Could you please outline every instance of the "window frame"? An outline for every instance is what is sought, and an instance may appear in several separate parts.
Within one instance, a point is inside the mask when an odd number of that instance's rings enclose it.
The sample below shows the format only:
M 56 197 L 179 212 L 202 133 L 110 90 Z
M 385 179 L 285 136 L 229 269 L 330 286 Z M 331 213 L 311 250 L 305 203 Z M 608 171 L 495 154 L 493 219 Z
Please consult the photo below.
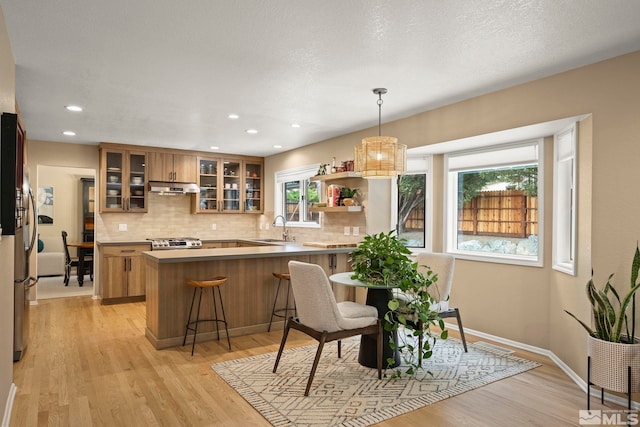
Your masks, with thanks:
M 574 276 L 576 275 L 577 223 L 577 145 L 577 122 L 554 134 L 554 152 L 553 163 L 554 167 L 553 186 L 553 213 L 552 258 L 552 269 Z M 569 162 L 570 168 L 569 173 L 565 174 L 566 168 L 561 166 Z
M 304 195 L 306 198 L 306 189 L 311 177 L 316 176 L 320 163 L 278 171 L 274 173 L 274 217 L 280 215 L 284 216 L 284 187 L 287 182 L 299 181 L 301 189 L 304 189 Z M 317 222 L 297 221 L 290 221 L 287 219 L 286 227 L 309 228 L 321 228 L 322 224 L 322 216 L 320 215 Z M 309 203 L 301 204 L 299 218 L 307 218 Z M 322 201 L 322 193 L 319 192 L 320 198 Z
M 544 257 L 544 138 L 540 137 L 517 142 L 497 144 L 481 148 L 448 153 L 444 154 L 444 175 L 443 190 L 444 196 L 443 211 L 443 244 L 444 252 L 453 255 L 457 258 L 478 261 L 536 267 L 543 267 Z M 535 146 L 537 151 L 538 181 L 538 253 L 536 258 L 520 255 L 470 251 L 466 251 L 457 249 L 458 184 L 457 177 L 458 173 L 464 171 L 457 169 L 451 172 L 449 164 L 452 157 L 476 155 L 486 155 L 497 151 L 528 146 Z M 469 167 L 463 169 L 467 171 L 497 169 L 510 165 L 503 162 L 497 162 L 494 167 L 481 166 Z M 512 165 L 517 166 L 517 162 Z
M 407 166 L 404 175 L 425 174 L 425 220 L 424 247 L 408 247 L 413 253 L 424 252 L 429 252 L 432 250 L 433 232 L 433 179 L 432 175 L 433 163 L 433 155 L 409 156 L 407 158 Z M 390 217 L 391 221 L 390 225 L 390 229 L 398 231 L 398 199 L 399 195 L 398 190 L 398 177 L 394 177 L 391 184 L 391 212 Z

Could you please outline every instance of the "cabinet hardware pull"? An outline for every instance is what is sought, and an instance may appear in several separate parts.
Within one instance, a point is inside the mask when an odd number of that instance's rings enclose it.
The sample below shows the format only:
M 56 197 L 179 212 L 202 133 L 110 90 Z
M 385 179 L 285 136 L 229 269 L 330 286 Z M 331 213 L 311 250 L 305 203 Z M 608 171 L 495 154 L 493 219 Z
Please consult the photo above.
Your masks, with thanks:
M 136 251 L 133 249 L 123 249 L 119 251 L 122 253 L 132 253 Z

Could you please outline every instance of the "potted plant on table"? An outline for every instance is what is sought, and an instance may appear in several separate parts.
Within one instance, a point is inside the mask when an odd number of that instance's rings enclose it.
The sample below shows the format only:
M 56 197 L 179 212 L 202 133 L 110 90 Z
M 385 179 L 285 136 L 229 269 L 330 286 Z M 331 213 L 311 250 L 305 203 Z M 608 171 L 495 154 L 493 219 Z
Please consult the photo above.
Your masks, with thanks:
M 418 271 L 418 264 L 408 257 L 412 252 L 405 246 L 405 240 L 393 235 L 396 231 L 367 235 L 352 253 L 350 259 L 353 272 L 352 278 L 373 285 L 381 285 L 395 289 L 412 296 L 407 303 L 402 305 L 395 292 L 388 303 L 388 311 L 384 316 L 384 329 L 390 333 L 390 348 L 399 350 L 403 361 L 408 367 L 405 372 L 411 376 L 420 366 L 420 360 L 430 358 L 437 337 L 429 327 L 438 324 L 441 330 L 440 338 L 446 339 L 448 334 L 444 326 L 444 321 L 438 316 L 438 312 L 431 309 L 434 299 L 428 294 L 428 288 L 437 281 L 437 276 L 429 270 L 424 275 Z M 398 343 L 393 340 L 394 332 L 398 330 L 401 324 L 406 330 L 405 335 L 398 333 Z M 417 344 L 419 336 L 423 337 L 421 349 Z M 389 358 L 388 365 L 393 364 L 394 360 Z M 394 376 L 400 376 L 400 372 L 396 371 Z M 422 329 L 418 325 L 418 319 L 422 324 Z
M 565 309 L 565 312 L 578 321 L 588 333 L 589 377 L 589 385 L 594 384 L 608 390 L 630 393 L 640 391 L 640 383 L 638 376 L 640 372 L 640 342 L 635 336 L 635 295 L 640 286 L 637 280 L 640 268 L 640 251 L 637 245 L 632 264 L 629 290 L 622 298 L 611 282 L 613 274 L 609 276 L 606 283 L 602 289 L 596 288 L 592 277 L 588 282 L 586 288 L 587 296 L 592 307 L 594 329 Z M 630 368 L 635 380 L 630 385 L 628 378 Z M 630 308 L 631 314 L 630 319 L 627 313 Z

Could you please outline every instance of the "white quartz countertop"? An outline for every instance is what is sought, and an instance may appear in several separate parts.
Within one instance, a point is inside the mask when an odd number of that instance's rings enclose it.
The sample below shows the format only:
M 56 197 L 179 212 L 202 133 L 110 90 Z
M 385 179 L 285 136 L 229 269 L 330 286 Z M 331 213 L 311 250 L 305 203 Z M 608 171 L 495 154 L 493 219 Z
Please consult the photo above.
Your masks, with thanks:
M 281 243 L 273 245 L 226 248 L 202 249 L 186 249 L 166 250 L 146 251 L 141 254 L 146 258 L 159 263 L 172 263 L 195 262 L 231 259 L 244 259 L 274 257 L 293 256 L 311 254 L 318 254 L 347 253 L 351 252 L 355 248 L 325 248 L 305 246 L 300 243 Z

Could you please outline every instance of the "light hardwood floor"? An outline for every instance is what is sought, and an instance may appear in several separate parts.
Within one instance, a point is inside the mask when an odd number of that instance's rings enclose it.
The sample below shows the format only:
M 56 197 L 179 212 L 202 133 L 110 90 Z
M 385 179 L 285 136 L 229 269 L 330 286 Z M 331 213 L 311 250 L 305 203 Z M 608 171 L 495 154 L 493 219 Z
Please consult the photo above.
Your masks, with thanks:
M 29 345 L 23 360 L 14 364 L 14 382 L 18 388 L 11 419 L 11 426 L 264 426 L 271 425 L 211 369 L 211 363 L 278 350 L 282 331 L 232 338 L 233 351 L 228 351 L 225 340 L 197 344 L 194 357 L 190 356 L 190 346 L 156 351 L 144 336 L 145 318 L 145 303 L 135 303 L 103 306 L 88 296 L 40 301 L 31 311 L 31 333 Z M 542 363 L 540 367 L 383 422 L 378 426 L 578 426 L 578 409 L 586 409 L 586 395 L 547 358 L 517 350 L 516 355 Z M 303 345 L 312 341 L 293 330 L 287 345 Z M 598 398 L 592 398 L 592 409 L 600 408 Z

